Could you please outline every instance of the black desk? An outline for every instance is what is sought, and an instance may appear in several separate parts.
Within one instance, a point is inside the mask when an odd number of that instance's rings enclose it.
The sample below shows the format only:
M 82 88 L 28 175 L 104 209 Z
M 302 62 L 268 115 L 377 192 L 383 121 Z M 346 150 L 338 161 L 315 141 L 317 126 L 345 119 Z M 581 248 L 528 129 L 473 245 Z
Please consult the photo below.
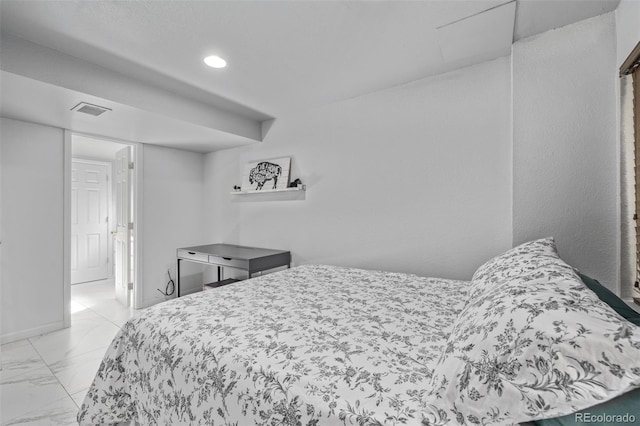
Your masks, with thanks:
M 217 287 L 239 281 L 236 279 L 231 279 L 223 280 L 223 273 L 222 268 L 229 267 L 247 271 L 249 279 L 253 273 L 283 266 L 290 267 L 291 255 L 289 251 L 276 250 L 225 244 L 212 244 L 208 245 L 198 246 L 177 249 L 177 296 L 180 297 L 180 267 L 181 261 L 186 261 L 204 264 L 218 267 L 218 281 L 213 283 L 205 284 L 204 287 Z

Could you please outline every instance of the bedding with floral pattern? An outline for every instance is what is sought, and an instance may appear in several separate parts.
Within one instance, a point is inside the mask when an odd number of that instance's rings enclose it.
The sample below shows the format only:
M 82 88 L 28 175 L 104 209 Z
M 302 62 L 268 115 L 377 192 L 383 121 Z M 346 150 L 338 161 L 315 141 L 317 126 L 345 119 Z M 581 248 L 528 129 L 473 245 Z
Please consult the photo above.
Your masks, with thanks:
M 521 245 L 487 262 L 477 270 L 471 282 L 419 277 L 413 275 L 326 266 L 302 266 L 153 306 L 125 324 L 108 350 L 78 415 L 80 425 L 111 424 L 133 420 L 139 424 L 275 425 L 508 425 L 565 415 L 606 401 L 640 386 L 640 328 L 620 317 L 583 284 L 573 269 L 559 258 L 553 239 L 543 239 Z
M 424 424 L 500 425 L 561 416 L 606 401 L 640 386 L 640 328 L 622 318 L 584 285 L 572 268 L 559 258 L 552 239 L 542 239 L 525 244 L 491 260 L 478 269 L 469 288 L 469 300 L 458 318 L 433 375 L 431 389 L 426 399 L 428 407 L 424 414 Z
M 271 274 L 163 303 L 147 309 L 124 325 L 108 350 L 78 415 L 80 425 L 111 424 L 133 420 L 142 425 L 180 425 L 185 424 L 230 425 L 401 425 L 422 423 L 432 373 L 459 312 L 464 306 L 468 282 L 419 277 L 413 275 L 335 267 L 309 265 Z

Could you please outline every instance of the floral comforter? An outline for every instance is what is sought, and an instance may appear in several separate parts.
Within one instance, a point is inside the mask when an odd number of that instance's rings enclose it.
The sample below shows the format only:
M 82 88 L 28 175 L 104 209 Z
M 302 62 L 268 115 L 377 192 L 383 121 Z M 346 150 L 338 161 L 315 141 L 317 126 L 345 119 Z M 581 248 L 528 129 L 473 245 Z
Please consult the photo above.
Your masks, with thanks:
M 125 324 L 110 346 L 78 415 L 80 425 L 111 424 L 134 420 L 140 424 L 275 425 L 387 425 L 420 424 L 424 401 L 434 367 L 452 328 L 454 320 L 463 307 L 469 283 L 404 274 L 325 266 L 301 266 L 204 292 L 195 294 L 151 307 Z

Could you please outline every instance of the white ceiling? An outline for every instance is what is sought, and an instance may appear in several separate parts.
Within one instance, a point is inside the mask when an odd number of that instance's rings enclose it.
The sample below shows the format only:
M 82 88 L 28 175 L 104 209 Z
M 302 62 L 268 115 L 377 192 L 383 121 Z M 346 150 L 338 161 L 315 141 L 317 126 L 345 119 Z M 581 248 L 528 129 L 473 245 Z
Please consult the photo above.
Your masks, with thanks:
M 3 36 L 10 35 L 56 50 L 179 95 L 259 121 L 353 97 L 509 54 L 511 43 L 518 39 L 614 10 L 620 0 L 577 0 L 365 1 L 25 1 L 1 0 L 0 5 L 0 26 Z M 178 139 L 173 145 L 202 152 L 243 144 L 249 141 L 217 134 L 197 147 L 182 145 Z M 206 67 L 201 58 L 216 53 L 228 60 L 228 68 L 217 70 Z M 13 100 L 2 90 L 2 112 L 12 110 Z M 184 140 L 196 140 L 185 131 Z
M 115 160 L 117 151 L 127 147 L 128 145 L 80 135 L 74 135 L 72 139 L 72 158 L 79 158 L 111 162 Z

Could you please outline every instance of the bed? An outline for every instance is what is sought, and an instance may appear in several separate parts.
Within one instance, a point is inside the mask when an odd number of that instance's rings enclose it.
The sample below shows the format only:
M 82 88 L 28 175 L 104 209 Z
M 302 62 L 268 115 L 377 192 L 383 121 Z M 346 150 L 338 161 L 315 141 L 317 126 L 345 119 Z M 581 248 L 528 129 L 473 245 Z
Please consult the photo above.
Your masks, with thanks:
M 305 265 L 155 305 L 127 322 L 113 341 L 77 416 L 80 425 L 135 423 L 143 424 L 278 425 L 347 425 L 510 424 L 561 416 L 628 394 L 640 385 L 640 330 L 599 300 L 558 256 L 551 238 L 525 244 L 485 263 L 469 282 L 322 265 Z

